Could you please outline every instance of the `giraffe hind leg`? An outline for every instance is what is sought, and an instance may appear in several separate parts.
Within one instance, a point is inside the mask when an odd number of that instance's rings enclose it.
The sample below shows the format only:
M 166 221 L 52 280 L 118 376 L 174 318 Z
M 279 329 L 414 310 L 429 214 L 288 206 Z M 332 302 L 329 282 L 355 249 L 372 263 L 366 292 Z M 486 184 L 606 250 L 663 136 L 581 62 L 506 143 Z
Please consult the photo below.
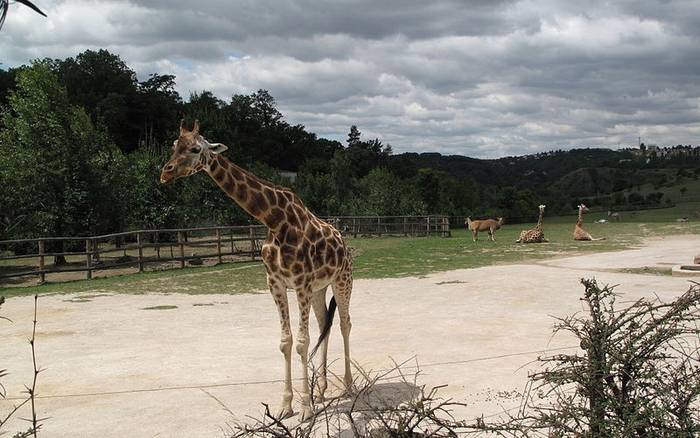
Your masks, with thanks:
M 312 302 L 314 313 L 316 317 L 319 328 L 320 334 L 318 341 L 309 356 L 311 362 L 320 346 L 321 352 L 319 373 L 316 377 L 316 385 L 314 389 L 312 387 L 314 402 L 323 402 L 326 388 L 327 388 L 327 352 L 329 337 L 336 305 L 334 297 L 332 298 L 328 310 L 325 302 L 327 287 L 314 292 Z
M 350 350 L 350 333 L 352 325 L 350 320 L 349 307 L 352 290 L 353 281 L 351 272 L 348 270 L 340 276 L 332 285 L 334 297 L 337 303 L 340 322 L 340 326 L 344 347 L 344 366 L 345 370 L 344 377 L 344 383 L 347 392 L 352 391 L 353 383 L 351 367 Z

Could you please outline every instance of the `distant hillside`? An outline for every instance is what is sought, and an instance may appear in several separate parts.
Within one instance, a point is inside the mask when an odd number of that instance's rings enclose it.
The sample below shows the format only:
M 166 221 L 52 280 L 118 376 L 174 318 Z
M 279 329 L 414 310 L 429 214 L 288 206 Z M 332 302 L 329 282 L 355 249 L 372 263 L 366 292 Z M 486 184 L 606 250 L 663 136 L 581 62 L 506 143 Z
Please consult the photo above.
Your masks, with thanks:
M 691 159 L 681 163 L 661 159 L 650 161 L 636 155 L 631 150 L 587 149 L 575 149 L 532 155 L 485 160 L 455 155 L 443 155 L 436 153 L 411 153 L 399 154 L 391 157 L 391 161 L 408 163 L 416 168 L 430 168 L 442 171 L 460 180 L 470 179 L 481 185 L 501 187 L 512 186 L 540 191 L 553 191 L 566 193 L 574 197 L 591 196 L 611 193 L 642 184 L 662 185 L 673 181 L 673 176 L 678 168 L 694 169 L 700 167 L 700 162 Z

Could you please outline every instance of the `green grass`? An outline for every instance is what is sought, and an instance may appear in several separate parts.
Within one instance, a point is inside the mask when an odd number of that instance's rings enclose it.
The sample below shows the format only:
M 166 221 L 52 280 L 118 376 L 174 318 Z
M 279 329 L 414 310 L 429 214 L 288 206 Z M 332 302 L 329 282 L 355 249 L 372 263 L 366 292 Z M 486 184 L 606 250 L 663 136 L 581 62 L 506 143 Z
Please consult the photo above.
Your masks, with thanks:
M 347 239 L 354 255 L 355 278 L 382 278 L 426 275 L 433 272 L 519 262 L 527 262 L 557 256 L 625 249 L 641 243 L 642 238 L 674 234 L 700 233 L 700 222 L 676 223 L 674 212 L 654 210 L 638 214 L 634 219 L 644 218 L 645 222 L 632 222 L 633 218 L 628 216 L 618 223 L 596 224 L 592 222 L 603 215 L 592 215 L 586 218 L 586 229 L 595 237 L 607 237 L 606 241 L 578 242 L 572 240 L 573 217 L 545 218 L 545 233 L 550 243 L 521 245 L 514 243 L 521 230 L 530 228 L 533 224 L 506 225 L 496 233 L 497 242 L 490 242 L 486 233 L 481 233 L 479 241 L 475 244 L 463 229 L 453 230 L 453 238 L 429 237 L 404 238 L 394 237 Z M 106 294 L 123 293 L 141 294 L 150 293 L 227 294 L 256 292 L 266 289 L 265 270 L 260 262 L 240 262 L 215 266 L 158 271 L 60 283 L 48 283 L 40 286 L 1 288 L 0 294 L 8 297 L 33 294 L 76 293 Z M 653 274 L 662 274 L 655 272 L 643 272 Z

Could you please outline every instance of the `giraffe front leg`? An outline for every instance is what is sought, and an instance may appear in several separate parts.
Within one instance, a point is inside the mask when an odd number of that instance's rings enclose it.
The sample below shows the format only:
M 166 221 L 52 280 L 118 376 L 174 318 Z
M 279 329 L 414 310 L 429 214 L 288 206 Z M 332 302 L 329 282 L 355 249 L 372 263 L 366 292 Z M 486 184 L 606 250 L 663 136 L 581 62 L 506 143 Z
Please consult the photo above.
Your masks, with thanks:
M 287 300 L 286 288 L 282 283 L 273 279 L 268 276 L 268 283 L 270 290 L 278 309 L 280 319 L 281 331 L 280 349 L 284 357 L 285 365 L 284 390 L 283 388 L 281 405 L 277 413 L 279 418 L 286 418 L 293 415 L 292 404 L 293 396 L 291 378 L 291 361 L 292 337 L 290 325 L 288 298 Z
M 296 349 L 301 359 L 302 373 L 301 406 L 300 421 L 304 421 L 310 418 L 313 414 L 310 399 L 310 394 L 308 372 L 308 356 L 309 340 L 308 325 L 310 308 L 313 297 L 313 291 L 307 286 L 297 290 L 297 297 L 299 309 L 299 324 Z
M 327 386 L 327 353 L 329 336 L 326 336 L 319 348 L 320 358 L 320 370 L 317 377 L 316 383 L 316 387 L 313 394 L 315 403 L 320 403 L 324 401 L 324 396 Z M 327 287 L 314 292 L 312 303 L 314 312 L 319 328 L 319 332 L 322 333 L 325 326 L 327 317 L 326 296 Z

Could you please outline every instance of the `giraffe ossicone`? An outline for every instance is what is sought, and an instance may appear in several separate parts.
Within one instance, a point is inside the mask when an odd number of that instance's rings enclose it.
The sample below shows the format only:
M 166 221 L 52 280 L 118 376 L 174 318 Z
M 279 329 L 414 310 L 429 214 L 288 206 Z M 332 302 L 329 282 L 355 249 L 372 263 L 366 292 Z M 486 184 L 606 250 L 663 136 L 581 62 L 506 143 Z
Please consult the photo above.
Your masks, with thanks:
M 261 257 L 267 273 L 267 283 L 279 313 L 281 330 L 280 348 L 285 362 L 284 387 L 279 417 L 292 416 L 291 352 L 292 338 L 287 289 L 295 289 L 299 311 L 299 321 L 296 350 L 302 362 L 301 421 L 313 415 L 310 397 L 308 370 L 309 331 L 308 324 L 310 309 L 314 312 L 321 334 L 318 341 L 321 353 L 320 368 L 315 396 L 322 401 L 327 385 L 327 352 L 329 333 L 336 305 L 338 310 L 344 346 L 344 383 L 348 391 L 352 386 L 349 344 L 351 326 L 349 307 L 353 283 L 351 255 L 339 231 L 310 212 L 296 194 L 288 188 L 277 186 L 236 165 L 220 154 L 228 148 L 220 143 L 211 143 L 199 134 L 199 124 L 197 120 L 190 132 L 182 121 L 179 136 L 173 143 L 171 157 L 162 170 L 160 180 L 163 185 L 204 170 L 228 196 L 249 214 L 268 227 L 267 238 L 261 249 Z M 333 294 L 330 305 L 326 308 L 326 290 L 330 284 Z

